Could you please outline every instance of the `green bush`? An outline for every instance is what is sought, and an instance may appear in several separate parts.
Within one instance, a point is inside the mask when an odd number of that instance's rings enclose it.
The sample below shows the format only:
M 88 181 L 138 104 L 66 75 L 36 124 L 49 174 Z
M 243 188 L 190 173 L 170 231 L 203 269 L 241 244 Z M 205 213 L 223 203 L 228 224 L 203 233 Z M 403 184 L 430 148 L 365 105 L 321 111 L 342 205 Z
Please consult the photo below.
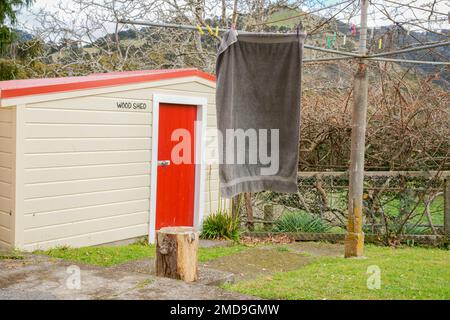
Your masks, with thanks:
M 423 235 L 430 234 L 430 230 L 431 231 L 429 227 L 419 226 L 418 226 L 414 224 L 408 224 L 408 223 L 403 226 L 401 234 L 406 235 Z M 401 227 L 400 223 L 396 223 L 389 226 L 390 233 L 394 233 L 394 234 L 398 233 Z
M 423 235 L 430 234 L 430 228 L 426 227 L 413 225 L 409 224 L 406 224 L 403 228 L 403 234 L 408 235 Z
M 11 80 L 16 79 L 19 72 L 19 69 L 17 65 L 12 60 L 0 59 L 0 80 Z
M 272 230 L 274 232 L 296 232 L 319 233 L 323 233 L 331 231 L 332 226 L 330 225 L 324 220 L 322 218 L 305 213 L 301 212 L 290 212 L 283 214 L 280 218 L 276 220 L 275 224 Z
M 210 215 L 204 220 L 201 234 L 201 238 L 206 239 L 226 239 L 236 241 L 238 241 L 240 236 L 239 221 L 238 217 L 234 217 L 226 211 L 219 211 Z

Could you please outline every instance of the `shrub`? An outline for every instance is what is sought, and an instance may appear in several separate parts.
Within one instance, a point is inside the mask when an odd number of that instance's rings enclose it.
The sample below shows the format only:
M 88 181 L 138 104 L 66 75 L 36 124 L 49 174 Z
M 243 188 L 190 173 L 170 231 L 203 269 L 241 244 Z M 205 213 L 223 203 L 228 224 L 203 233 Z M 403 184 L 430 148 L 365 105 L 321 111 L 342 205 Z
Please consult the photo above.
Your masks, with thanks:
M 423 235 L 430 234 L 430 228 L 421 226 L 417 226 L 408 224 L 406 224 L 403 229 L 403 234 L 412 235 Z
M 210 215 L 204 220 L 201 234 L 201 238 L 206 239 L 226 239 L 236 241 L 238 241 L 240 236 L 239 224 L 239 220 L 237 217 L 233 217 L 231 214 L 226 211 L 218 211 Z
M 408 235 L 423 235 L 430 234 L 430 229 L 427 227 L 419 226 L 412 224 L 408 224 L 408 223 L 403 226 L 401 234 Z M 390 226 L 393 232 L 398 233 L 400 229 L 400 224 L 395 224 L 391 226 Z
M 17 74 L 19 73 L 19 69 L 17 65 L 12 60 L 0 59 L 0 80 L 12 80 L 17 78 Z
M 289 212 L 284 214 L 276 221 L 274 226 L 272 230 L 274 232 L 297 232 L 320 233 L 330 232 L 331 226 L 326 221 L 319 217 L 311 215 L 306 213 L 300 212 Z
M 423 226 L 419 226 L 412 224 L 408 224 L 407 222 L 402 228 L 402 232 L 399 234 L 407 235 L 424 235 L 431 234 L 431 231 L 429 227 Z M 368 234 L 381 232 L 384 234 L 390 235 L 396 237 L 396 235 L 400 233 L 399 232 L 400 228 L 401 227 L 399 223 L 393 223 L 388 226 L 388 232 L 385 231 L 386 228 L 383 226 L 381 231 L 377 228 L 374 233 L 370 225 L 364 225 L 363 228 L 364 233 Z
M 149 242 L 149 240 L 148 236 L 143 236 L 145 237 L 142 237 L 138 239 L 133 243 L 134 245 L 145 246 L 151 246 Z

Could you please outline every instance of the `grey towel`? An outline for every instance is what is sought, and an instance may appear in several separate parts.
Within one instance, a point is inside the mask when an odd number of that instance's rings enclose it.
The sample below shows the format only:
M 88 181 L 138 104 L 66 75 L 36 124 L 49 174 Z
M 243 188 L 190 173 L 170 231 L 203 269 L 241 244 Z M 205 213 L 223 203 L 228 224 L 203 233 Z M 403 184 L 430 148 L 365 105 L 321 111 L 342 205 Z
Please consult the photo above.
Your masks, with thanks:
M 219 170 L 221 195 L 228 198 L 243 192 L 256 192 L 264 190 L 271 190 L 277 192 L 297 192 L 297 179 L 301 84 L 301 73 L 303 45 L 306 34 L 242 33 L 232 30 L 225 34 L 219 47 L 216 67 L 217 83 L 216 97 L 217 121 L 219 132 L 219 155 L 220 159 Z M 235 131 L 237 136 L 244 134 L 244 148 L 236 136 L 228 135 L 227 129 L 243 129 Z M 256 129 L 257 144 L 253 143 L 255 139 L 254 129 Z M 244 164 L 236 160 L 245 158 Z M 260 157 L 265 154 L 267 147 L 267 157 Z M 266 132 L 267 142 L 263 138 Z M 277 133 L 275 129 L 279 129 L 277 142 Z M 255 162 L 255 153 L 258 157 Z M 278 161 L 278 166 L 273 162 Z

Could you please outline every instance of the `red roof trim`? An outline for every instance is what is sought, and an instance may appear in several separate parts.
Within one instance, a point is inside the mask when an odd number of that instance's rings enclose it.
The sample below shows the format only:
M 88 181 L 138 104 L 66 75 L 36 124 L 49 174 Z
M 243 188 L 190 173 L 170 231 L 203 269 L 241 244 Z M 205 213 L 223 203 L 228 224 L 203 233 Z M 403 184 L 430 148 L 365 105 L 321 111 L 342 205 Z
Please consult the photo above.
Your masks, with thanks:
M 178 78 L 196 76 L 211 81 L 215 82 L 215 76 L 195 69 L 171 69 L 169 70 L 154 70 L 134 72 L 126 72 L 107 74 L 97 74 L 81 77 L 55 78 L 18 80 L 6 81 L 0 81 L 0 98 L 10 98 L 42 94 L 88 89 L 111 86 L 115 86 L 136 83 L 148 82 Z

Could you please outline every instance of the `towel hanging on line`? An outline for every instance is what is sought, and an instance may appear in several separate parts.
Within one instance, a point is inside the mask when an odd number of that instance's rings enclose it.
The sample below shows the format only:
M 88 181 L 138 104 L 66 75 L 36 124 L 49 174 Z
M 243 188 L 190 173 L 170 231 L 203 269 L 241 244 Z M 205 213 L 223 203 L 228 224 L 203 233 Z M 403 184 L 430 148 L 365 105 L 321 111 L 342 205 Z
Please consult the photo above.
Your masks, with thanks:
M 216 97 L 217 119 L 219 134 L 219 172 L 221 195 L 228 198 L 243 192 L 256 192 L 264 190 L 271 190 L 277 192 L 297 192 L 297 182 L 299 127 L 302 59 L 305 34 L 245 33 L 240 35 L 234 29 L 224 34 L 222 42 L 219 47 L 216 68 L 217 82 Z

